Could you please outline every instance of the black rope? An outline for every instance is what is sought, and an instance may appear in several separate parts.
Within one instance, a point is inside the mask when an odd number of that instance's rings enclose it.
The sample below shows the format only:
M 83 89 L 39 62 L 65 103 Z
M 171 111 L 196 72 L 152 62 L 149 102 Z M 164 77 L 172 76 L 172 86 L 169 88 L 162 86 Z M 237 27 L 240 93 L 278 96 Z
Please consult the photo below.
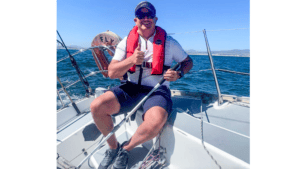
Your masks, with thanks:
M 89 95 L 90 91 L 89 93 L 89 84 L 84 75 L 77 64 L 74 58 L 70 53 L 62 39 L 58 31 L 57 32 L 57 33 L 60 38 L 61 42 L 58 39 L 57 42 L 58 42 L 64 47 L 69 55 L 70 60 L 72 64 L 72 65 L 75 69 L 86 92 L 86 95 Z

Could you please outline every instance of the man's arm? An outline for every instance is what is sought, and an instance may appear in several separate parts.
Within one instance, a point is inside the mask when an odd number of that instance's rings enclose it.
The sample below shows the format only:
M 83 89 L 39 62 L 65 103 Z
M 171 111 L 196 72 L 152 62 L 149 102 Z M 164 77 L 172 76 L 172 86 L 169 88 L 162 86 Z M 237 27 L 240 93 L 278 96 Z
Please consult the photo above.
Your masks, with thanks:
M 181 62 L 180 72 L 181 71 L 185 72 L 183 73 L 186 74 L 187 73 L 192 69 L 193 65 L 193 60 L 188 56 L 185 60 Z
M 144 52 L 140 51 L 141 46 L 140 43 L 139 43 L 132 56 L 129 57 L 124 60 L 120 61 L 116 60 L 112 60 L 110 64 L 109 63 L 108 71 L 108 75 L 111 79 L 120 78 L 134 65 L 141 65 L 144 60 Z
M 187 73 L 192 69 L 193 65 L 193 60 L 188 56 L 186 59 L 181 62 L 180 71 L 181 71 L 185 74 Z M 179 79 L 180 77 L 179 71 L 175 71 L 170 69 L 168 69 L 166 73 L 164 75 L 164 79 L 166 79 L 168 81 L 175 81 Z
M 122 61 L 114 60 L 111 61 L 108 68 L 108 76 L 112 79 L 121 78 L 129 69 L 129 68 L 133 66 L 134 64 L 133 65 L 129 58 L 126 58 L 126 59 Z

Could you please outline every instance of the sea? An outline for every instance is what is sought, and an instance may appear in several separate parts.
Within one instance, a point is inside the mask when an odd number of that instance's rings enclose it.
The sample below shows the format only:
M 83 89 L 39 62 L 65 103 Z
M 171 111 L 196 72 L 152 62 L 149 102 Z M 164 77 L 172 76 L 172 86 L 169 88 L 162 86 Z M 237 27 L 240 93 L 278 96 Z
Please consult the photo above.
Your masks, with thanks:
M 211 69 L 210 61 L 208 55 L 189 55 L 193 60 L 194 66 L 184 77 L 174 82 L 170 82 L 170 88 L 179 90 L 196 92 L 198 91 L 217 94 L 216 87 L 212 71 L 207 69 Z M 85 96 L 85 90 L 81 82 L 79 82 L 67 88 L 67 86 L 80 79 L 75 69 L 72 65 L 70 59 L 66 50 L 62 49 L 57 49 L 57 61 L 60 61 L 57 65 L 57 75 L 73 101 L 79 100 Z M 216 73 L 221 93 L 225 94 L 250 97 L 250 76 L 248 75 L 235 74 L 226 72 L 216 71 Z M 215 69 L 223 69 L 237 72 L 250 73 L 250 57 L 217 56 L 213 56 L 214 65 Z M 93 72 L 99 71 L 90 50 L 84 52 L 78 53 L 78 50 L 69 50 L 73 56 L 80 70 L 85 76 Z M 115 86 L 120 84 L 120 80 L 116 79 L 105 78 L 101 73 L 86 78 L 91 88 L 94 89 L 98 87 L 102 87 L 106 88 Z M 70 102 L 66 94 L 62 90 L 58 93 L 61 97 L 64 104 L 69 104 Z M 58 96 L 57 97 L 57 109 L 61 108 L 62 104 Z M 57 89 L 61 89 L 61 85 L 57 81 Z M 110 61 L 111 57 L 106 53 Z M 61 61 L 60 60 L 66 58 Z

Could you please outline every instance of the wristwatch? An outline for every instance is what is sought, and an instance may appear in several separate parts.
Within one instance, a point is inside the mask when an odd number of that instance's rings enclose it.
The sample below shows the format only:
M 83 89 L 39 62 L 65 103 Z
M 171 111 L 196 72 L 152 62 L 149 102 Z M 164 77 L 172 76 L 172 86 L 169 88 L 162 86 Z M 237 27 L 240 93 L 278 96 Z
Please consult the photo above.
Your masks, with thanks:
M 184 75 L 183 71 L 177 71 L 178 75 L 179 75 L 179 79 L 180 79 L 185 76 Z

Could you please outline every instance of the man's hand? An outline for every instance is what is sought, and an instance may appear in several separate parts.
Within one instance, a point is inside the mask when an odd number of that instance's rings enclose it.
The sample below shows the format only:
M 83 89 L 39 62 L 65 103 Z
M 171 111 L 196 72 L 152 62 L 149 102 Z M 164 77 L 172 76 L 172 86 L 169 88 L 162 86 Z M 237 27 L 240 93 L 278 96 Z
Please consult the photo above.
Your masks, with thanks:
M 177 71 L 176 71 L 169 69 L 168 69 L 166 73 L 164 75 L 164 79 L 167 81 L 175 81 L 180 78 L 180 77 Z
M 188 56 L 187 58 L 182 61 L 180 67 L 180 71 L 185 74 L 190 71 L 190 70 L 193 66 L 193 63 L 192 59 Z M 175 81 L 179 79 L 180 77 L 179 72 L 169 69 L 168 69 L 166 73 L 164 75 L 164 79 L 168 81 Z
M 143 61 L 144 61 L 144 57 L 145 53 L 142 51 L 141 50 L 141 45 L 139 42 L 138 45 L 133 54 L 131 57 L 128 57 L 132 59 L 132 63 L 134 63 L 136 65 L 142 65 Z

